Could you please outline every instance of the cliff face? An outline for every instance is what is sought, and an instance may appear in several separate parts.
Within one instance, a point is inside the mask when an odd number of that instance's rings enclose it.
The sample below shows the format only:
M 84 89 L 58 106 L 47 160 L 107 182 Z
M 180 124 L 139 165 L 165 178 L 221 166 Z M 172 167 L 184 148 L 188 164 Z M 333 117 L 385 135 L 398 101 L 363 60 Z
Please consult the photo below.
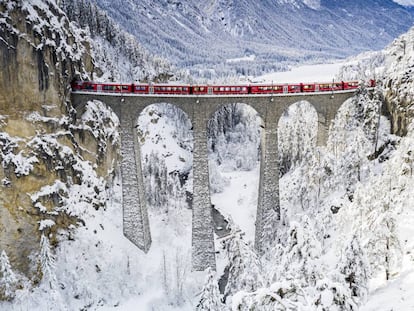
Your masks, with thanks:
M 40 235 L 46 236 L 54 246 L 58 243 L 57 232 L 61 235 L 72 225 L 79 223 L 82 214 L 89 208 L 102 206 L 105 201 L 105 181 L 101 176 L 106 177 L 116 155 L 116 119 L 98 103 L 87 105 L 81 118 L 76 120 L 69 99 L 70 81 L 77 76 L 88 77 L 93 67 L 87 39 L 83 31 L 72 25 L 53 0 L 0 0 L 0 186 L 0 251 L 5 249 L 14 270 L 36 282 L 41 275 L 39 268 Z M 109 126 L 112 132 L 108 133 L 105 126 Z
M 4 111 L 13 115 L 19 115 L 21 111 L 38 110 L 44 105 L 56 104 L 62 108 L 68 91 L 69 82 L 76 74 L 85 76 L 92 70 L 92 63 L 88 51 L 88 44 L 82 32 L 73 26 L 59 9 L 53 1 L 15 1 L 1 0 L 0 5 L 1 18 L 0 23 L 0 35 L 2 39 L 0 43 L 1 58 L 0 63 L 1 68 L 0 75 L 0 104 Z
M 414 119 L 414 27 L 405 34 L 396 39 L 387 49 L 386 52 L 388 55 L 386 67 L 384 74 L 385 78 L 384 82 L 385 90 L 385 95 L 387 106 L 392 118 L 392 129 L 394 133 L 401 136 L 406 135 L 408 126 Z

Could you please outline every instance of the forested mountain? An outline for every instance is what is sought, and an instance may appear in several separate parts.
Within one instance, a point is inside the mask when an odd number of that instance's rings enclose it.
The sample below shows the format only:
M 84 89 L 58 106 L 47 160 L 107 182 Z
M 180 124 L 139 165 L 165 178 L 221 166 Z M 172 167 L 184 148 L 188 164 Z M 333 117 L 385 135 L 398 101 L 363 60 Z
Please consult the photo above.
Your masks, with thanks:
M 412 12 L 390 0 L 313 1 L 291 0 L 240 1 L 226 0 L 192 1 L 164 0 L 157 1 L 143 0 L 122 1 L 118 0 L 93 0 L 127 30 L 137 38 L 139 42 L 149 50 L 158 53 L 179 67 L 190 70 L 191 75 L 212 78 L 223 75 L 252 75 L 283 68 L 291 62 L 304 61 L 323 61 L 330 58 L 345 57 L 362 51 L 382 48 L 400 34 L 407 30 L 414 20 Z
M 143 82 L 148 81 L 165 81 L 171 78 L 177 78 L 170 64 L 166 59 L 156 56 L 157 52 L 150 52 L 140 44 L 138 39 L 124 30 L 92 1 L 86 0 L 62 0 L 60 3 L 61 8 L 65 11 L 69 19 L 76 22 L 81 27 L 88 30 L 91 37 L 92 54 L 96 68 L 96 73 L 92 79 L 106 81 L 123 81 L 128 82 L 135 81 L 139 81 Z

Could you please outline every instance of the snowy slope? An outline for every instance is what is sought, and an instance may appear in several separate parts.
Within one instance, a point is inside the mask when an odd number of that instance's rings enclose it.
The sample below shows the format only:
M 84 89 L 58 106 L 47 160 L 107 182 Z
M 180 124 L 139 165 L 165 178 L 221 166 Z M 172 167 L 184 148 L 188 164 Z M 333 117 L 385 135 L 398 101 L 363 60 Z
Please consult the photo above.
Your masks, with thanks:
M 215 1 L 119 1 L 97 0 L 98 5 L 138 39 L 146 48 L 167 58 L 178 67 L 189 69 L 193 76 L 202 76 L 209 78 L 224 74 L 256 74 L 283 68 L 290 61 L 322 61 L 328 58 L 348 56 L 365 50 L 380 49 L 401 33 L 407 30 L 413 21 L 413 15 L 409 10 L 398 5 L 390 0 L 348 1 L 246 1 L 219 0 Z M 227 59 L 244 58 L 242 57 L 255 55 L 255 60 L 226 63 Z
M 93 80 L 110 81 L 121 81 L 125 82 L 138 81 L 166 81 L 178 73 L 171 68 L 170 62 L 156 55 L 157 53 L 150 52 L 138 42 L 136 37 L 128 33 L 123 29 L 93 2 L 84 0 L 77 0 L 71 1 L 62 0 L 59 5 L 66 13 L 70 20 L 75 22 L 88 31 L 90 37 L 91 51 L 95 66 L 95 73 Z

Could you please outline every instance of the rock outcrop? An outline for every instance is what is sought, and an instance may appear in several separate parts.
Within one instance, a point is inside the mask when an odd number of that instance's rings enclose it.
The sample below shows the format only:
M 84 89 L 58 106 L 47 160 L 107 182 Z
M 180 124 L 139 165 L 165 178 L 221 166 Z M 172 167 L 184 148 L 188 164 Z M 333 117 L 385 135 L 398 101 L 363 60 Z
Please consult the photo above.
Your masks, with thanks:
M 407 132 L 408 126 L 414 119 L 414 27 L 405 34 L 396 39 L 386 50 L 388 56 L 387 59 L 386 69 L 384 73 L 384 82 L 386 103 L 392 119 L 392 132 L 403 137 Z
M 59 239 L 57 233 L 62 237 L 71 225 L 77 225 L 81 220 L 80 216 L 89 208 L 98 208 L 105 203 L 105 179 L 116 155 L 116 135 L 105 132 L 105 122 L 113 129 L 117 128 L 110 112 L 100 109 L 95 102 L 88 105 L 82 118 L 78 121 L 69 100 L 70 82 L 75 78 L 87 78 L 93 69 L 93 62 L 90 56 L 88 39 L 84 32 L 71 23 L 53 0 L 0 0 L 0 186 L 0 251 L 4 250 L 9 257 L 12 268 L 23 277 L 27 277 L 35 283 L 42 275 L 39 265 L 39 243 L 42 235 L 47 236 L 52 245 L 57 245 Z

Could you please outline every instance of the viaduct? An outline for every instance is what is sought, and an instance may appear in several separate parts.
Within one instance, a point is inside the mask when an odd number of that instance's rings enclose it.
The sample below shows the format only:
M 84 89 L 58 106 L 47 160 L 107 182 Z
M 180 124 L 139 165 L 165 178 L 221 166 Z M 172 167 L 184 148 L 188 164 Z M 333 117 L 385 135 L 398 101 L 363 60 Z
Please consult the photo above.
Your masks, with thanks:
M 295 94 L 219 96 L 209 95 L 202 96 L 188 95 L 159 95 L 107 94 L 87 92 L 72 92 L 72 101 L 76 109 L 83 107 L 89 100 L 99 100 L 111 107 L 120 120 L 121 148 L 122 159 L 121 164 L 123 204 L 123 227 L 124 235 L 139 248 L 145 252 L 149 250 L 151 243 L 151 235 L 145 198 L 141 162 L 140 145 L 138 141 L 135 126 L 141 112 L 149 105 L 160 103 L 168 103 L 176 106 L 184 111 L 191 120 L 193 127 L 194 146 L 193 153 L 193 177 L 192 242 L 192 270 L 203 270 L 208 267 L 215 269 L 214 233 L 210 199 L 208 161 L 207 134 L 207 122 L 221 106 L 236 103 L 242 103 L 253 107 L 262 119 L 264 124 L 261 141 L 261 147 L 260 176 L 255 235 L 255 246 L 258 251 L 262 250 L 263 228 L 266 216 L 271 209 L 280 212 L 279 193 L 278 140 L 277 132 L 279 120 L 283 113 L 290 105 L 303 100 L 307 101 L 317 110 L 318 122 L 317 145 L 321 146 L 326 144 L 329 126 L 341 105 L 349 98 L 354 95 L 355 90 L 347 91 L 316 93 L 299 93 Z

